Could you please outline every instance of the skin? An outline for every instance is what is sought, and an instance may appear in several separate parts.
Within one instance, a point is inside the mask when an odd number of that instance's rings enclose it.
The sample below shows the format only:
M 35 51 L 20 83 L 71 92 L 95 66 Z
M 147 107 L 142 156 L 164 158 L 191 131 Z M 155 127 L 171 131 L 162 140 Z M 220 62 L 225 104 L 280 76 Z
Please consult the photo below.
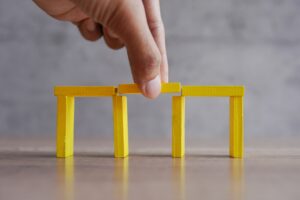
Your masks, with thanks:
M 95 41 L 103 37 L 109 48 L 116 49 L 126 47 L 134 83 L 137 83 L 144 96 L 151 98 L 155 98 L 160 94 L 161 86 L 161 82 L 168 82 L 168 66 L 165 42 L 165 35 L 163 23 L 161 17 L 159 0 L 49 0 L 34 0 L 35 3 L 49 15 L 59 20 L 68 21 L 77 26 L 82 36 L 86 39 L 91 41 Z M 102 33 L 99 24 L 104 28 Z

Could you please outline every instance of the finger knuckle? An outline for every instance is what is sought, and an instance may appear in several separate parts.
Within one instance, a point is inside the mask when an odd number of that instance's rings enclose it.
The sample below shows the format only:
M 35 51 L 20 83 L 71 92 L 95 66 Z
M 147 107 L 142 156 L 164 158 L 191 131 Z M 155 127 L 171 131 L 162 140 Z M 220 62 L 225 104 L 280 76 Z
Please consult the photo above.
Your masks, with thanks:
M 161 62 L 161 59 L 159 54 L 155 53 L 156 54 L 150 54 L 146 56 L 145 57 L 143 61 L 143 65 L 141 73 L 143 74 L 144 79 L 148 80 L 152 79 L 157 75 L 159 71 L 159 67 Z
M 164 33 L 164 26 L 162 20 L 149 20 L 148 23 L 149 28 L 152 33 Z

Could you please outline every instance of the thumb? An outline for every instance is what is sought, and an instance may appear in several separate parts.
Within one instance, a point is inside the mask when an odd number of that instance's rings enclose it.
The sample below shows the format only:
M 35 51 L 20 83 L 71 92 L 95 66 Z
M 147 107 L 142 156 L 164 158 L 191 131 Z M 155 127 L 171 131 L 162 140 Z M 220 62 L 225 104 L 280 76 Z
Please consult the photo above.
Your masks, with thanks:
M 151 33 L 148 25 L 144 7 L 142 1 L 132 0 L 73 0 L 83 11 L 97 22 L 102 24 L 111 30 L 123 41 L 126 46 L 132 74 L 134 80 L 138 85 L 143 95 L 149 98 L 154 98 L 158 96 L 161 90 L 160 69 L 161 57 L 160 52 Z

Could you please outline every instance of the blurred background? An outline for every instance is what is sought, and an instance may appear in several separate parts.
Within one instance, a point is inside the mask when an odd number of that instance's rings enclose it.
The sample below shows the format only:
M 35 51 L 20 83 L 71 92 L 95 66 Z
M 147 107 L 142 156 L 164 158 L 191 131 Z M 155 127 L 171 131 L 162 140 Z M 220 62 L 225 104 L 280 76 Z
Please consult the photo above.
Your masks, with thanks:
M 291 140 L 300 135 L 300 92 L 300 1 L 296 0 L 184 0 L 161 0 L 161 8 L 165 27 L 171 82 L 180 82 L 185 85 L 246 85 L 245 106 L 245 138 L 249 145 L 253 141 L 264 144 L 275 139 L 280 145 L 287 139 Z M 53 95 L 53 85 L 113 85 L 132 82 L 127 56 L 125 50 L 114 51 L 107 48 L 103 40 L 92 43 L 84 40 L 80 35 L 75 26 L 69 23 L 57 21 L 49 17 L 31 1 L 0 0 L 0 137 L 23 137 L 36 136 L 55 137 L 56 113 L 56 99 Z M 215 141 L 216 137 L 223 145 L 228 143 L 228 98 L 189 98 L 186 102 L 186 133 L 188 140 L 200 139 L 196 141 Z M 165 141 L 171 139 L 171 95 L 161 95 L 157 100 L 151 101 L 141 96 L 132 96 L 128 97 L 129 131 L 131 142 L 135 138 L 160 138 Z M 112 105 L 110 97 L 97 99 L 76 99 L 75 134 L 79 137 L 91 137 L 112 138 Z

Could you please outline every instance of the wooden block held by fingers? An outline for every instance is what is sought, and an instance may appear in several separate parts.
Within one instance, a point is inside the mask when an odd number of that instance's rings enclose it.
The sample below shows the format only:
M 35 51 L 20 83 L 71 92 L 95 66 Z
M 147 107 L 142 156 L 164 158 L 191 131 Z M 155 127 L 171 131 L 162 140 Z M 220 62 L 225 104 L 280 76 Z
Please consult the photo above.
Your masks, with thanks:
M 141 92 L 139 88 L 138 89 L 138 85 L 133 83 L 134 84 L 120 84 L 118 87 L 118 93 L 121 94 L 141 94 Z M 162 83 L 161 88 L 161 93 L 176 93 L 181 92 L 181 84 L 178 82 L 175 82 L 171 83 Z

